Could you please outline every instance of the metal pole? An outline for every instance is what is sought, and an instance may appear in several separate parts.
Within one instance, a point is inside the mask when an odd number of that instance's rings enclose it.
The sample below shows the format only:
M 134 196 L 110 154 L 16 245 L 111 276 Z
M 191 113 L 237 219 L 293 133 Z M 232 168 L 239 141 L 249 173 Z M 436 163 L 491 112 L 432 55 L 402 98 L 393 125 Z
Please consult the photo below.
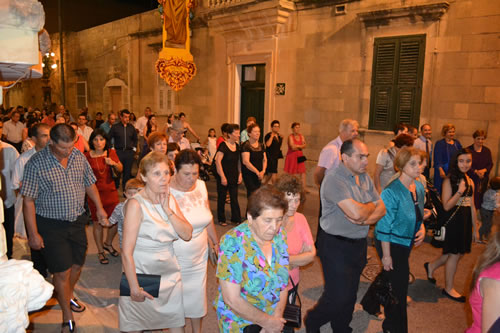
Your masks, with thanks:
M 62 1 L 58 0 L 58 23 L 59 31 L 60 53 L 60 65 L 59 63 L 60 69 L 61 91 L 61 104 L 65 105 L 66 107 L 65 96 L 65 91 L 64 70 L 63 49 L 63 35 L 62 18 L 62 14 L 61 5 Z

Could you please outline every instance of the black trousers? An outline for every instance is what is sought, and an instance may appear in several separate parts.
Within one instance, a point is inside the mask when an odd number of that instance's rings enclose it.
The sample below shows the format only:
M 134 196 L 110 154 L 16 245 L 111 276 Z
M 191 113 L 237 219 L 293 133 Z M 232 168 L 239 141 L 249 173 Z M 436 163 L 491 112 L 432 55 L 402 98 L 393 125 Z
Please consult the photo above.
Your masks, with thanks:
M 4 203 L 3 207 L 4 211 L 4 221 L 3 225 L 5 229 L 7 250 L 6 256 L 10 259 L 12 258 L 13 248 L 14 227 L 15 223 L 15 205 L 7 209 Z
M 242 172 L 243 179 L 245 186 L 247 190 L 247 198 L 256 190 L 261 186 L 261 182 L 258 177 L 255 173 L 248 171 L 250 172 Z
M 387 277 L 392 286 L 394 296 L 398 299 L 398 304 L 387 306 L 384 308 L 385 318 L 382 327 L 384 331 L 402 333 L 408 333 L 407 316 L 407 299 L 409 280 L 409 256 L 411 251 L 411 247 L 406 247 L 398 244 L 390 243 L 390 250 L 393 266 L 393 271 L 382 271 Z M 380 241 L 376 241 L 376 248 L 380 258 L 383 256 Z
M 318 237 L 319 255 L 322 264 L 325 284 L 323 293 L 314 308 L 308 312 L 305 321 L 306 331 L 316 332 L 320 327 L 329 322 L 332 328 L 333 332 L 338 333 L 352 332 L 350 325 L 356 300 L 360 276 L 366 264 L 367 243 L 366 238 L 356 239 L 348 239 L 341 237 L 331 235 L 323 231 Z
M 218 222 L 226 222 L 225 211 L 225 205 L 226 195 L 229 190 L 231 213 L 231 222 L 236 223 L 241 223 L 241 214 L 239 205 L 238 200 L 238 184 L 232 184 L 222 185 L 221 180 L 218 174 L 216 174 L 217 188 L 217 210 Z
M 122 188 L 124 192 L 125 190 L 125 186 L 127 182 L 131 177 L 132 163 L 133 165 L 135 151 L 131 150 L 116 150 L 119 159 L 123 166 L 122 177 Z M 118 190 L 119 184 L 115 184 Z

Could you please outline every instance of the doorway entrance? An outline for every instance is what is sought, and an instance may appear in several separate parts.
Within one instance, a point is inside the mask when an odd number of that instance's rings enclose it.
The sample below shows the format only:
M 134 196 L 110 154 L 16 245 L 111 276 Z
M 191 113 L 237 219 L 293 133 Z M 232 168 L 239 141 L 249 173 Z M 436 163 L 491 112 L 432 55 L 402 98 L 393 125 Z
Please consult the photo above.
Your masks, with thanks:
M 265 64 L 254 64 L 250 65 L 242 65 L 241 88 L 240 126 L 241 130 L 246 129 L 246 119 L 252 116 L 256 118 L 257 122 L 261 129 L 261 134 L 260 141 L 263 141 L 264 129 L 264 116 L 265 94 Z
M 119 115 L 119 111 L 120 111 L 122 107 L 121 103 L 122 97 L 122 90 L 120 86 L 112 86 L 110 87 L 111 105 L 111 109 L 115 114 Z

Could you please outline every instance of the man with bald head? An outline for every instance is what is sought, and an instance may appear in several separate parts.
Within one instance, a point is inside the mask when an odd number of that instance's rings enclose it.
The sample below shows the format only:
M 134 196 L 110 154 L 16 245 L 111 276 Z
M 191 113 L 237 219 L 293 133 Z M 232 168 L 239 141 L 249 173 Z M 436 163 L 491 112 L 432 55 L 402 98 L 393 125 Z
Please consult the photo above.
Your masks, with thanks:
M 313 309 L 309 311 L 305 319 L 306 332 L 319 332 L 321 326 L 329 322 L 334 332 L 352 332 L 351 323 L 361 273 L 366 264 L 367 236 L 370 225 L 374 224 L 385 215 L 385 206 L 374 186 L 373 182 L 366 172 L 368 164 L 368 150 L 366 145 L 358 139 L 343 141 L 340 149 L 341 161 L 337 167 L 326 174 L 322 182 L 320 191 L 322 208 L 322 214 L 320 221 L 323 232 L 318 235 L 317 243 L 319 255 L 323 268 L 325 287 L 322 295 Z

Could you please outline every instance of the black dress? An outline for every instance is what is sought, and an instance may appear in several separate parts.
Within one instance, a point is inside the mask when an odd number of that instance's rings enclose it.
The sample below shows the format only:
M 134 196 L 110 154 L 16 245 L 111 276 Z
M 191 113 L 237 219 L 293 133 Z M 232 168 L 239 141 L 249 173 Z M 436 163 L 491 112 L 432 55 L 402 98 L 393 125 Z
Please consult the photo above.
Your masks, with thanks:
M 270 146 L 266 150 L 267 163 L 266 174 L 277 173 L 278 159 L 283 158 L 281 150 L 282 143 L 283 139 L 280 134 L 279 138 L 274 137 L 272 142 Z M 270 132 L 265 135 L 264 142 L 268 141 L 270 137 L 272 132 Z
M 246 152 L 250 153 L 250 162 L 257 170 L 262 171 L 263 169 L 264 151 L 265 153 L 264 145 L 260 143 L 257 148 L 252 147 L 252 146 L 248 140 L 243 144 L 241 149 L 242 153 Z M 242 163 L 242 175 L 245 185 L 247 189 L 247 198 L 257 189 L 261 186 L 261 182 L 258 177 L 254 172 L 250 170 Z
M 471 209 L 473 192 L 472 190 L 472 186 L 468 185 L 464 193 L 460 199 L 459 203 L 462 202 L 462 205 L 453 207 L 451 211 L 452 212 L 458 208 L 458 209 L 454 216 L 447 224 L 445 238 L 443 246 L 443 254 L 462 254 L 471 252 L 472 232 L 473 228 L 472 223 L 472 214 Z M 454 193 L 456 193 L 456 189 Z

